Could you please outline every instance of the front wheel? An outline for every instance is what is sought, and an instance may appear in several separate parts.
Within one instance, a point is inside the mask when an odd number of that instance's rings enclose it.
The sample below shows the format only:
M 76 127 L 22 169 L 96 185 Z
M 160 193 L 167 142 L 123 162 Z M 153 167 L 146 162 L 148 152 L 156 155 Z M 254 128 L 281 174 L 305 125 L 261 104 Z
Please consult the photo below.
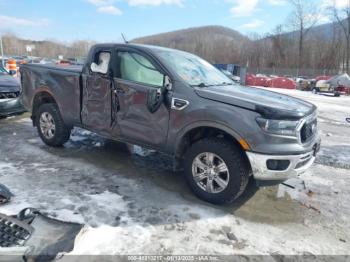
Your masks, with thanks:
M 208 138 L 199 141 L 192 145 L 185 155 L 185 174 L 187 182 L 195 194 L 200 198 L 208 202 L 216 204 L 221 204 L 233 202 L 237 198 L 243 193 L 249 181 L 250 167 L 241 149 L 231 144 L 224 139 L 212 138 Z
M 48 104 L 44 104 L 40 106 L 36 114 L 35 120 L 37 128 L 39 135 L 45 144 L 54 147 L 58 147 L 62 145 L 69 140 L 71 129 L 67 127 L 64 123 L 58 108 L 56 104 L 50 103 Z

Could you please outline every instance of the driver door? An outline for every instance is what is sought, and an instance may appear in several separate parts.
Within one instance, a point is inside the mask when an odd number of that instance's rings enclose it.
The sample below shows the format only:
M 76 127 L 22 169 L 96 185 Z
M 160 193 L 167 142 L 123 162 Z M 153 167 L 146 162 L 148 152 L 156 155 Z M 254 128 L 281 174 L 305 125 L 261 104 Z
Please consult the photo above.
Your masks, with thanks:
M 107 133 L 110 129 L 112 124 L 112 97 L 113 99 L 112 90 L 112 79 L 109 75 L 109 69 L 112 52 L 104 50 L 96 53 L 96 60 L 91 64 L 90 74 L 83 76 L 83 96 L 81 117 L 83 125 L 89 129 Z
M 163 89 L 165 74 L 159 68 L 154 60 L 144 54 L 131 50 L 117 50 L 117 63 L 116 78 L 115 78 L 120 108 L 117 114 L 118 118 L 118 123 L 123 137 L 127 140 L 144 145 L 150 145 L 156 147 L 163 147 L 166 143 L 170 110 L 168 100 L 170 95 Z M 149 106 L 151 93 L 161 95 L 162 101 L 154 109 Z

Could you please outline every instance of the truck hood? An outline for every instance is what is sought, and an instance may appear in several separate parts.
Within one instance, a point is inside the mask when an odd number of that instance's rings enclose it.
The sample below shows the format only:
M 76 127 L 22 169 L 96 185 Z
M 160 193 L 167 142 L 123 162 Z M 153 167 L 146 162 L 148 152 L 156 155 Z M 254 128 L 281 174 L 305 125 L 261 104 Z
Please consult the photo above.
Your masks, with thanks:
M 312 104 L 302 100 L 278 93 L 261 89 L 236 85 L 232 85 L 228 86 L 215 86 L 200 88 L 194 88 L 197 95 L 203 98 L 224 103 L 258 112 L 260 114 L 264 117 L 270 119 L 278 119 L 291 120 L 300 119 L 312 113 L 316 110 L 316 107 Z
M 13 77 L 9 75 L 5 74 L 0 74 L 0 92 L 16 92 L 20 91 L 20 85 L 18 81 Z

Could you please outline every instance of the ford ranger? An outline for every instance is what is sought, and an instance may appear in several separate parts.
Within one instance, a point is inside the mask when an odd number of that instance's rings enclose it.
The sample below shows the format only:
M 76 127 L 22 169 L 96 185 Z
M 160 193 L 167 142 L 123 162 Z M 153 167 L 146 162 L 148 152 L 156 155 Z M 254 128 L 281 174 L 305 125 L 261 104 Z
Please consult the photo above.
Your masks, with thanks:
M 153 46 L 130 44 L 99 44 L 92 47 L 83 67 L 24 64 L 20 69 L 23 90 L 22 103 L 31 112 L 33 121 L 43 142 L 50 146 L 61 146 L 68 141 L 72 127 L 78 127 L 86 129 L 108 138 L 138 145 L 173 155 L 175 170 L 183 170 L 186 179 L 193 192 L 203 200 L 213 203 L 223 203 L 232 202 L 244 192 L 250 176 L 264 185 L 280 183 L 291 177 L 299 175 L 311 166 L 320 147 L 320 137 L 317 131 L 317 110 L 315 106 L 307 102 L 274 92 L 237 85 L 220 71 L 204 60 L 187 52 Z

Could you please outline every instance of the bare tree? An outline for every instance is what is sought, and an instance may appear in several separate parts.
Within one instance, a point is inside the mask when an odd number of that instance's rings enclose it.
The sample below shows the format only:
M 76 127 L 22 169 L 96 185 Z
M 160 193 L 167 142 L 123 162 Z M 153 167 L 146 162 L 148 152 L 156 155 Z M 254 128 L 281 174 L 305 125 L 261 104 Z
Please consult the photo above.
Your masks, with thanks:
M 207 27 L 194 28 L 190 28 L 141 38 L 135 39 L 131 42 L 156 45 L 174 48 L 190 52 L 198 55 L 213 63 L 235 63 L 237 64 L 246 62 L 241 50 L 245 49 L 250 40 L 238 32 L 231 29 L 219 26 L 205 26 Z
M 309 0 L 288 0 L 294 8 L 294 10 L 291 15 L 291 23 L 293 27 L 297 32 L 298 36 L 298 72 L 303 66 L 303 62 L 304 42 L 306 37 L 310 31 L 318 22 L 320 13 L 319 10 L 313 2 Z
M 289 37 L 289 34 L 285 32 L 284 26 L 282 25 L 278 25 L 268 36 L 271 42 L 271 58 L 273 59 L 274 63 L 274 67 L 294 67 L 295 65 L 295 59 L 289 54 L 295 52 L 294 47 L 294 40 Z
M 50 40 L 38 41 L 21 39 L 12 33 L 7 33 L 2 35 L 4 55 L 9 56 L 19 56 L 28 55 L 40 57 L 55 58 L 62 54 L 65 57 L 85 57 L 87 54 L 90 48 L 95 42 L 89 41 L 78 41 L 68 44 L 58 42 L 54 40 Z M 29 55 L 26 49 L 26 45 L 34 45 L 35 49 Z
M 333 8 L 332 6 L 333 15 L 335 19 L 341 28 L 344 34 L 345 40 L 345 68 L 347 73 L 350 73 L 350 0 L 348 0 L 347 4 L 339 8 L 337 0 L 333 0 Z

